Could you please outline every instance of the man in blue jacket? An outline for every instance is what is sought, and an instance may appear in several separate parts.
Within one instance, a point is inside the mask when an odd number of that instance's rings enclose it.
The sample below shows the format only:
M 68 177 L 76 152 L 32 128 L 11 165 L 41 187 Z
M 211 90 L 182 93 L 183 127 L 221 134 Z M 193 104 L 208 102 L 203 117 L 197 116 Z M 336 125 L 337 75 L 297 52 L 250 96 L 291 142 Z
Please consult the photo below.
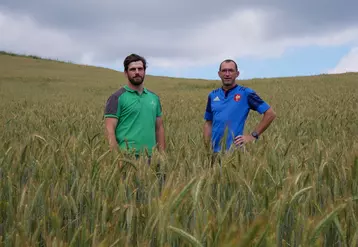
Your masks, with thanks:
M 215 89 L 209 93 L 204 118 L 206 120 L 204 126 L 204 139 L 207 146 L 211 145 L 214 153 L 222 151 L 227 151 L 236 146 L 241 146 L 246 143 L 254 141 L 258 139 L 276 117 L 275 113 L 269 104 L 262 100 L 258 94 L 254 90 L 237 84 L 235 79 L 240 75 L 237 65 L 234 60 L 226 59 L 220 65 L 218 74 L 222 81 L 222 87 Z M 243 134 L 244 126 L 250 110 L 254 111 L 264 115 L 258 124 L 255 129 L 251 130 L 249 134 Z M 226 135 L 226 140 L 222 139 Z

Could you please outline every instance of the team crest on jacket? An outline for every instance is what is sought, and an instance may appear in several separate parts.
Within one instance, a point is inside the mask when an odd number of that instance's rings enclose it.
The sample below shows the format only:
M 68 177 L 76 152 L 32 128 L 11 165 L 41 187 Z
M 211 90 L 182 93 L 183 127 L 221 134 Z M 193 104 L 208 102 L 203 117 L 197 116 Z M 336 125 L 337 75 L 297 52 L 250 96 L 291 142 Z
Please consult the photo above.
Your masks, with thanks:
M 241 95 L 239 94 L 235 94 L 234 99 L 237 103 L 241 98 Z

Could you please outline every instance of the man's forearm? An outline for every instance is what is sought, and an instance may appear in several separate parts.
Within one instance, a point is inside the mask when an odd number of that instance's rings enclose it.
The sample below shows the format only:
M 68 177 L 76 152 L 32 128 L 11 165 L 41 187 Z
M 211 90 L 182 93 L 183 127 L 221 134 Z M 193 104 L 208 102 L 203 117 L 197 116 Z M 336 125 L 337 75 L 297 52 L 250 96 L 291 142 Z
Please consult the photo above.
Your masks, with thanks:
M 206 145 L 209 145 L 211 140 L 211 131 L 207 129 L 204 131 L 204 141 Z
M 164 129 L 162 125 L 161 127 L 159 127 L 156 131 L 156 137 L 158 148 L 161 151 L 165 151 L 166 146 L 165 141 Z
M 106 118 L 105 123 L 105 134 L 107 138 L 108 143 L 109 141 L 109 146 L 111 150 L 115 149 L 119 146 L 118 145 L 116 138 L 116 134 L 115 132 L 118 121 L 116 118 Z
M 205 123 L 204 126 L 204 134 L 203 132 L 204 138 L 204 142 L 207 147 L 210 146 L 211 138 L 212 127 L 211 123 Z
M 118 144 L 114 133 L 107 133 L 107 138 L 110 148 L 112 149 L 116 147 L 117 147 Z
M 255 131 L 260 135 L 267 129 L 276 117 L 276 114 L 271 110 L 266 114 L 265 114 L 259 124 L 256 126 Z
M 114 134 L 109 134 L 107 137 L 108 141 L 110 145 L 110 146 L 117 145 L 118 144 L 116 138 Z
M 108 127 L 107 125 L 106 130 L 106 134 L 107 140 L 111 149 L 112 149 L 118 145 L 115 134 L 115 132 L 112 127 Z

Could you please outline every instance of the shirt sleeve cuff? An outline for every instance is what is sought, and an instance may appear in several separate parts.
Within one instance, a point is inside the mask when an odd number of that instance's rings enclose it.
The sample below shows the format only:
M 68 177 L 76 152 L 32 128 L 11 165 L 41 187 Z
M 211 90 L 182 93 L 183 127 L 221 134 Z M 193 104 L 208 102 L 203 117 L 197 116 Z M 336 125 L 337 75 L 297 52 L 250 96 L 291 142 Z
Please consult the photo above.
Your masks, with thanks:
M 213 113 L 205 112 L 204 119 L 210 121 L 211 121 L 213 117 L 212 114 Z
M 117 115 L 109 114 L 105 114 L 104 117 L 107 118 L 117 118 L 118 120 L 118 116 Z
M 262 104 L 257 108 L 257 112 L 261 114 L 262 114 L 267 111 L 270 107 L 271 106 L 266 103 L 264 103 Z

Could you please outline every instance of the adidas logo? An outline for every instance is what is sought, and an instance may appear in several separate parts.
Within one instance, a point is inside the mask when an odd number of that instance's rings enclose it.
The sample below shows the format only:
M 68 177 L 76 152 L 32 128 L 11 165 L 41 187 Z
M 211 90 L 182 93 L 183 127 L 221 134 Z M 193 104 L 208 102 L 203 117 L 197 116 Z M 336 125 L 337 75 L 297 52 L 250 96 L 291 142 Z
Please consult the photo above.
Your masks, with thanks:
M 219 97 L 217 96 L 212 100 L 215 101 L 220 101 Z

